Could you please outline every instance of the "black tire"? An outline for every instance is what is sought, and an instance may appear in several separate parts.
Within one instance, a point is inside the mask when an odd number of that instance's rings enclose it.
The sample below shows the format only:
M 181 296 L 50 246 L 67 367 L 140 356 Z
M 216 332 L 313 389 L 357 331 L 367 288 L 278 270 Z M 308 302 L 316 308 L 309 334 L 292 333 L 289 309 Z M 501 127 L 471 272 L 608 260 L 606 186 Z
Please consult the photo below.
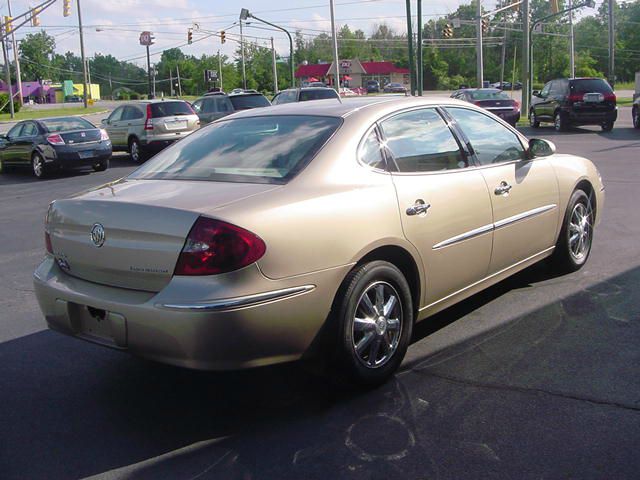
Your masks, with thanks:
M 603 131 L 608 132 L 612 131 L 612 130 L 614 126 L 614 122 L 606 122 L 602 124 L 601 127 Z
M 640 108 L 636 107 L 634 107 L 632 111 L 632 119 L 634 128 L 639 129 L 640 129 Z
M 128 144 L 128 151 L 132 160 L 136 163 L 143 163 L 146 158 L 145 153 L 143 150 L 139 141 L 136 137 L 130 137 Z
M 6 173 L 9 171 L 9 167 L 6 165 L 2 159 L 0 159 L 0 174 Z
M 45 165 L 44 159 L 38 152 L 34 152 L 32 156 L 31 162 L 32 170 L 33 175 L 38 179 L 42 179 L 46 178 L 48 172 Z
M 333 320 L 336 331 L 337 350 L 334 345 L 329 345 L 335 352 L 334 368 L 338 378 L 361 387 L 371 387 L 383 383 L 392 376 L 402 362 L 411 338 L 414 318 L 411 293 L 408 283 L 399 269 L 392 264 L 384 261 L 373 261 L 355 268 L 345 279 L 337 295 L 334 305 Z M 355 322 L 358 311 L 362 317 L 360 322 Z M 382 301 L 378 300 L 378 294 L 382 290 Z M 363 347 L 359 353 L 356 349 L 356 345 Z M 372 293 L 376 305 L 372 305 Z M 393 303 L 392 296 L 397 300 Z
M 93 166 L 93 170 L 97 172 L 106 171 L 109 167 L 110 162 L 108 158 L 94 165 Z
M 565 115 L 560 111 L 557 111 L 554 116 L 554 127 L 556 131 L 561 132 L 566 131 L 568 128 L 568 122 Z
M 559 273 L 569 273 L 579 270 L 586 262 L 589 256 L 593 240 L 593 225 L 595 217 L 595 212 L 588 196 L 583 190 L 577 189 L 573 193 L 568 204 L 565 214 L 563 224 L 551 261 L 552 268 Z M 583 224 L 581 228 L 577 220 L 581 214 L 577 211 L 579 210 L 587 214 L 587 223 Z M 584 248 L 576 248 L 578 246 L 575 235 L 583 235 Z
M 530 126 L 533 128 L 539 128 L 540 124 L 540 122 L 537 117 L 533 108 L 530 111 L 529 118 Z

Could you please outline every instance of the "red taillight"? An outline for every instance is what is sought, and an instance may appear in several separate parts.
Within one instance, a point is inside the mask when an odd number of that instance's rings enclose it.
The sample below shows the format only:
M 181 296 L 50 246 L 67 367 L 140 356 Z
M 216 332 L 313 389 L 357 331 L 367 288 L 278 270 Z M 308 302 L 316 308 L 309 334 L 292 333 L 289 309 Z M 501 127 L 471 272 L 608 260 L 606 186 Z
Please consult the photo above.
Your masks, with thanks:
M 105 141 L 109 140 L 109 138 L 108 134 L 104 129 L 100 129 L 100 141 Z
M 65 143 L 64 139 L 58 134 L 54 134 L 47 136 L 47 141 L 52 145 L 64 145 Z
M 567 97 L 568 102 L 572 103 L 581 102 L 583 101 L 584 94 L 572 94 Z
M 519 111 L 520 109 L 520 102 L 516 101 L 518 100 L 513 100 L 514 109 Z
M 45 242 L 46 250 L 49 254 L 53 254 L 53 252 L 51 240 L 49 232 L 45 230 Z
M 604 100 L 607 101 L 611 101 L 615 103 L 617 100 L 615 93 L 606 93 L 608 94 L 604 94 Z
M 146 119 L 144 129 L 147 130 L 153 130 L 153 124 L 152 117 L 153 119 L 151 104 L 147 104 L 146 113 Z
M 190 232 L 177 262 L 174 275 L 213 275 L 233 271 L 254 263 L 264 255 L 266 248 L 264 241 L 255 234 L 237 226 L 217 220 L 205 217 L 199 217 Z

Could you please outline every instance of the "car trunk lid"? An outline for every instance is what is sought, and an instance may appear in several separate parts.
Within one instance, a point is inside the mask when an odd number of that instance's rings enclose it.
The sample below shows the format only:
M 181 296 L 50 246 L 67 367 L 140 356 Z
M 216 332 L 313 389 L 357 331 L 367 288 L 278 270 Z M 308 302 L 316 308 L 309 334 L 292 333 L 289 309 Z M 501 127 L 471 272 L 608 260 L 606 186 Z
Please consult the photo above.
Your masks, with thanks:
M 101 133 L 99 129 L 85 129 L 81 130 L 68 131 L 59 133 L 59 134 L 62 137 L 66 144 L 70 145 L 84 143 L 88 143 L 100 141 L 101 137 Z
M 53 202 L 49 213 L 47 226 L 54 255 L 59 265 L 67 274 L 93 282 L 117 287 L 156 292 L 162 289 L 171 279 L 179 255 L 191 228 L 201 214 L 207 214 L 218 208 L 277 187 L 266 185 L 156 180 L 130 181 L 126 180 L 72 198 Z

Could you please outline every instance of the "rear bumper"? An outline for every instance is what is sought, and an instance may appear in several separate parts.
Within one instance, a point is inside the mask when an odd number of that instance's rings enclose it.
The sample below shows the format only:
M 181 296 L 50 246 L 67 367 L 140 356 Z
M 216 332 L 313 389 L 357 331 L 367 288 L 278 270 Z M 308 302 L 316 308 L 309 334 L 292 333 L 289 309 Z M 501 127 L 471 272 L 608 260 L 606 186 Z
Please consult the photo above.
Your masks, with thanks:
M 137 291 L 100 285 L 69 276 L 58 267 L 53 257 L 47 256 L 34 273 L 35 294 L 48 325 L 53 330 L 164 363 L 195 369 L 212 370 L 239 369 L 296 360 L 307 351 L 327 318 L 337 287 L 348 270 L 348 266 L 277 281 L 268 280 L 255 265 L 217 278 L 211 277 L 174 277 L 164 289 L 157 293 Z M 235 289 L 228 285 L 234 277 L 246 279 L 247 275 L 252 279 Z M 97 311 L 105 316 L 99 322 L 91 315 Z M 248 282 L 256 290 L 250 293 L 245 290 Z M 219 290 L 217 298 L 205 294 Z
M 175 132 L 164 134 L 147 134 L 147 136 L 140 141 L 142 147 L 143 147 L 148 151 L 160 151 L 173 143 L 193 133 L 193 131 L 182 131 L 180 132 Z
M 57 146 L 45 152 L 45 165 L 71 169 L 85 167 L 94 165 L 102 161 L 108 160 L 112 155 L 112 149 L 111 142 L 102 142 L 80 147 Z
M 568 109 L 566 112 L 571 123 L 577 125 L 585 125 L 594 124 L 598 125 L 603 123 L 614 122 L 617 120 L 617 108 L 612 110 L 598 112 L 596 111 L 579 111 Z

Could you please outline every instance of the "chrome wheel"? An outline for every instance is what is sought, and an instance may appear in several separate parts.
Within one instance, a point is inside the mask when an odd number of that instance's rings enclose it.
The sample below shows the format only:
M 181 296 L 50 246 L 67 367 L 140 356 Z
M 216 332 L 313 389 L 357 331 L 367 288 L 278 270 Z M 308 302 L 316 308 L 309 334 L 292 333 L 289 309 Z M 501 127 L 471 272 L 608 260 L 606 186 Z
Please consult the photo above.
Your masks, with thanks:
M 399 346 L 403 325 L 403 312 L 399 294 L 391 284 L 383 281 L 378 281 L 369 285 L 359 299 L 356 308 L 353 320 L 352 333 L 352 347 L 361 363 L 369 368 L 378 368 L 386 364 L 393 356 Z
M 140 159 L 140 151 L 138 143 L 136 140 L 133 140 L 130 145 L 130 154 L 131 158 L 134 162 L 138 163 Z
M 43 176 L 44 170 L 44 161 L 43 159 L 40 155 L 36 154 L 33 157 L 32 161 L 32 165 L 33 173 L 35 177 L 40 178 Z
M 640 108 L 634 108 L 633 113 L 633 124 L 634 128 L 639 129 L 640 129 Z
M 564 124 L 560 113 L 556 113 L 555 117 L 554 118 L 554 126 L 556 131 L 562 131 L 564 128 Z
M 588 255 L 591 246 L 593 227 L 593 213 L 591 207 L 582 203 L 576 203 L 571 214 L 568 232 L 569 250 L 571 255 L 575 261 L 580 262 Z

